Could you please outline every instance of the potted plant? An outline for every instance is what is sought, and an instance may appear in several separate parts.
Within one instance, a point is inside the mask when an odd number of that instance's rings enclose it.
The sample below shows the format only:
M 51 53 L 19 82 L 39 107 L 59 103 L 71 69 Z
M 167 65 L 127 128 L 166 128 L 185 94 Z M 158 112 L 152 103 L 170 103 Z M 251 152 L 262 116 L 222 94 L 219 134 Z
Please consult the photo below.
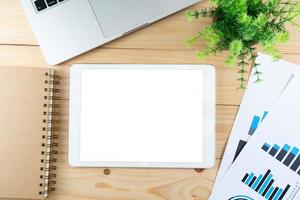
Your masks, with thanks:
M 203 17 L 208 17 L 213 19 L 212 24 L 205 28 L 196 35 L 190 38 L 185 41 L 186 45 L 190 46 L 197 42 L 200 38 L 204 39 L 207 45 L 206 50 L 195 52 L 198 59 L 203 59 L 210 55 L 214 55 L 224 50 L 230 50 L 230 54 L 225 61 L 227 65 L 232 66 L 236 64 L 239 69 L 239 79 L 240 84 L 239 88 L 244 89 L 246 82 L 245 75 L 247 66 L 251 64 L 255 71 L 256 82 L 261 81 L 261 71 L 258 70 L 259 65 L 255 63 L 257 46 L 260 46 L 267 53 L 273 56 L 275 60 L 280 58 L 280 54 L 275 45 L 278 43 L 286 42 L 289 38 L 289 33 L 286 27 L 287 24 L 300 27 L 295 20 L 300 16 L 300 1 L 284 0 L 212 0 L 212 7 L 199 10 L 186 11 L 186 16 L 189 21 Z

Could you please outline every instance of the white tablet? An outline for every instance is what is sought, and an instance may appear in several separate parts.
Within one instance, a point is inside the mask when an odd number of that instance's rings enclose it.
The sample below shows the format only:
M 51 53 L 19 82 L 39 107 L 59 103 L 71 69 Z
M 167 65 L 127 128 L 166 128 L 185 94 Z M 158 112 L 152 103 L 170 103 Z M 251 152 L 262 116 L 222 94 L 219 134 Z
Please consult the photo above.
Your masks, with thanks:
M 71 66 L 70 79 L 69 136 L 69 162 L 71 166 L 88 167 L 136 167 L 159 168 L 204 168 L 213 167 L 215 160 L 215 71 L 212 66 L 204 65 L 160 65 L 130 64 L 123 65 L 97 64 L 80 64 Z

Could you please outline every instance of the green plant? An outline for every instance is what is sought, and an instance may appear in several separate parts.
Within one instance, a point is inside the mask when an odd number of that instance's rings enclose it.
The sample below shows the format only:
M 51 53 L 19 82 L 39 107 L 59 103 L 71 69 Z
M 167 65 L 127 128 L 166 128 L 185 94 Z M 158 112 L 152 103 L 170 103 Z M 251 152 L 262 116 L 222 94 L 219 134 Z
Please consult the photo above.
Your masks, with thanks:
M 300 16 L 300 5 L 299 1 L 285 0 L 212 0 L 212 7 L 194 11 L 188 10 L 185 14 L 189 21 L 203 17 L 213 19 L 212 24 L 205 28 L 196 35 L 190 38 L 185 41 L 186 45 L 190 46 L 194 44 L 202 37 L 205 41 L 208 47 L 203 51 L 197 51 L 196 54 L 199 59 L 203 59 L 210 55 L 214 55 L 224 50 L 230 50 L 230 54 L 225 61 L 227 65 L 232 66 L 236 64 L 239 68 L 239 79 L 240 84 L 239 88 L 245 88 L 246 81 L 245 76 L 247 66 L 251 64 L 255 71 L 256 81 L 261 81 L 261 73 L 258 68 L 258 64 L 255 63 L 256 55 L 255 51 L 258 46 L 262 47 L 264 51 L 272 55 L 275 60 L 280 58 L 280 54 L 274 45 L 285 42 L 289 39 L 289 33 L 286 27 L 288 23 L 300 28 L 300 25 L 296 23 L 295 19 Z

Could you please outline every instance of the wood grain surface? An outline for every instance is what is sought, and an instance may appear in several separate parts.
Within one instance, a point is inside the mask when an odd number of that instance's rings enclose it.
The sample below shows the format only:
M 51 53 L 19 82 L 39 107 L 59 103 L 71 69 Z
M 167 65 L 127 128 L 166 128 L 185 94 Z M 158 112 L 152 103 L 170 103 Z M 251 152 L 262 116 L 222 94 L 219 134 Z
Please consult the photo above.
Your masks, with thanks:
M 208 63 L 216 66 L 217 74 L 217 111 L 216 115 L 217 145 L 217 163 L 214 168 L 205 170 L 183 169 L 126 169 L 112 168 L 108 169 L 100 168 L 87 169 L 70 167 L 67 162 L 68 132 L 68 99 L 69 67 L 74 63 L 175 63 L 179 64 L 192 63 L 198 63 L 195 57 L 195 50 L 205 48 L 204 42 L 200 42 L 192 48 L 185 48 L 183 40 L 196 33 L 211 22 L 207 19 L 191 23 L 187 22 L 182 11 L 173 15 L 139 31 L 119 39 L 55 67 L 51 67 L 46 64 L 18 0 L 0 1 L 0 66 L 39 67 L 55 68 L 61 77 L 61 90 L 60 110 L 59 152 L 57 166 L 56 191 L 51 194 L 49 199 L 54 200 L 182 200 L 204 200 L 208 199 L 217 171 L 232 125 L 244 92 L 236 89 L 238 85 L 237 79 L 237 68 L 227 68 L 223 62 L 228 52 L 210 58 L 203 63 Z M 291 40 L 284 45 L 279 46 L 280 52 L 283 53 L 283 58 L 289 61 L 300 64 L 300 43 L 299 32 L 291 26 Z M 205 0 L 191 8 L 200 8 L 208 6 L 209 2 Z

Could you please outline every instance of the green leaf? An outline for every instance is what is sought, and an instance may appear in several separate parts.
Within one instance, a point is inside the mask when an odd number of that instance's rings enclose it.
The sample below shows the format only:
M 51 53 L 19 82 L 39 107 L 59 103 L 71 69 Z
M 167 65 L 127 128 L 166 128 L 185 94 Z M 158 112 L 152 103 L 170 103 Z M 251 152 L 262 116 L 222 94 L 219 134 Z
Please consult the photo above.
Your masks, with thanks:
M 232 56 L 228 56 L 225 61 L 226 65 L 230 67 L 233 67 L 236 62 L 237 58 L 236 60 L 236 57 L 235 57 L 231 55 Z
M 268 21 L 268 19 L 266 15 L 267 14 L 261 13 L 259 13 L 259 14 L 255 20 L 253 21 L 253 25 L 255 26 L 260 30 L 262 30 L 266 25 Z
M 259 79 L 257 79 L 253 82 L 258 83 L 264 82 L 263 81 L 263 79 L 257 78 Z
M 230 50 L 232 55 L 236 57 L 236 56 L 240 55 L 241 52 L 243 48 L 243 42 L 240 40 L 235 40 L 231 42 L 230 45 Z
M 222 37 L 222 33 L 211 26 L 209 26 L 204 29 L 204 30 L 200 32 L 200 37 L 201 35 L 204 39 L 208 47 L 208 49 L 214 49 L 219 42 L 220 42 Z
M 201 61 L 207 58 L 209 54 L 209 52 L 207 51 L 196 51 L 196 56 L 199 61 Z
M 241 78 L 236 79 L 242 82 L 246 82 L 245 78 L 243 77 L 239 77 Z
M 242 69 L 238 71 L 239 74 L 243 74 L 247 73 L 247 71 L 243 69 Z
M 298 2 L 295 6 L 295 11 L 298 17 L 300 17 L 300 2 Z
M 253 73 L 253 76 L 258 76 L 262 75 L 262 72 L 258 71 L 257 71 Z
M 202 60 L 208 56 L 216 54 L 224 50 L 230 50 L 230 55 L 226 58 L 225 63 L 229 66 L 235 66 L 239 68 L 239 77 L 243 77 L 248 65 L 254 64 L 252 67 L 257 67 L 255 63 L 256 56 L 253 54 L 256 48 L 262 47 L 266 53 L 270 54 L 275 61 L 281 57 L 280 52 L 276 49 L 276 44 L 288 41 L 289 37 L 289 30 L 287 27 L 288 23 L 300 28 L 299 20 L 297 22 L 297 16 L 300 17 L 300 0 L 286 0 L 211 0 L 215 4 L 211 7 L 201 9 L 197 11 L 186 11 L 186 15 L 189 21 L 202 17 L 209 17 L 212 19 L 211 24 L 193 37 L 185 41 L 187 46 L 194 44 L 201 38 L 206 42 L 207 48 L 196 53 L 197 58 Z M 261 72 L 257 68 L 256 78 L 260 81 Z M 241 86 L 244 87 L 245 79 L 239 79 Z
M 273 61 L 276 61 L 280 59 L 281 57 L 281 56 L 278 50 L 274 47 L 267 47 L 263 49 L 265 50 L 263 51 L 265 51 L 271 55 L 273 59 Z
M 187 38 L 189 39 L 185 39 L 184 43 L 186 47 L 191 47 L 192 46 L 192 42 L 191 39 Z
M 189 22 L 193 21 L 193 20 L 198 18 L 199 14 L 197 11 L 195 11 L 187 10 L 186 12 L 185 10 L 185 15 L 187 19 Z
M 186 47 L 190 47 L 196 43 L 200 37 L 200 35 L 196 35 L 191 38 L 189 38 L 185 39 L 184 43 Z
M 244 26 L 247 26 L 251 24 L 252 22 L 252 17 L 248 15 L 246 14 L 248 13 L 243 13 L 238 17 L 237 21 L 238 19 L 238 22 Z
M 281 58 L 280 52 L 278 50 L 275 46 L 276 42 L 275 38 L 271 38 L 271 39 L 261 42 L 261 46 L 262 45 L 264 51 L 265 51 L 272 56 L 274 61 L 275 61 Z
M 236 89 L 241 90 L 245 90 L 246 88 L 247 87 L 243 84 L 245 83 L 242 84 Z
M 281 32 L 277 34 L 276 37 L 276 41 L 281 42 L 279 43 L 284 43 L 288 41 L 289 39 L 289 33 L 287 32 Z

